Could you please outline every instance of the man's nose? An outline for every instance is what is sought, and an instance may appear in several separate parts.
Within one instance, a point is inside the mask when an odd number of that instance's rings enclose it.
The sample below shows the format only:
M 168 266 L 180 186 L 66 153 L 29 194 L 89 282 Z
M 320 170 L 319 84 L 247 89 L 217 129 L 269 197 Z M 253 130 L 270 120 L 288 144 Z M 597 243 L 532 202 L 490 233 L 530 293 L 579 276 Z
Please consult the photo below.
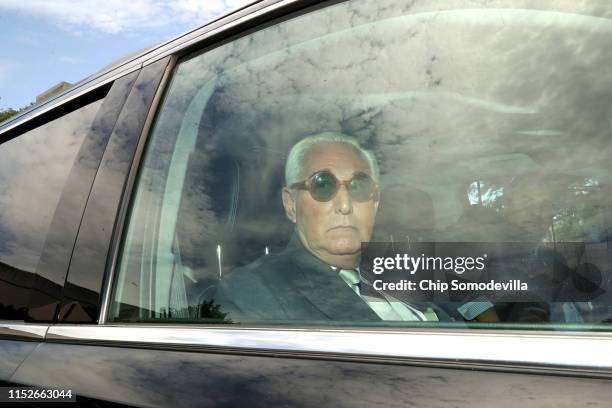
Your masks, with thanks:
M 346 187 L 347 186 L 340 186 L 339 190 L 334 198 L 334 204 L 336 212 L 344 215 L 352 213 L 353 209 L 352 202 L 352 198 Z

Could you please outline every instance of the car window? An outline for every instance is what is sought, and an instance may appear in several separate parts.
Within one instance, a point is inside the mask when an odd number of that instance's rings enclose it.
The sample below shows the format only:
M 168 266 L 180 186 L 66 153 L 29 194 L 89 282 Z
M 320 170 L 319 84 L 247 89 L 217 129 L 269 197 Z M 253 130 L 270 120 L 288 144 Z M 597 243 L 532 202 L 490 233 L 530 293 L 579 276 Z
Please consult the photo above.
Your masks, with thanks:
M 384 326 L 504 327 L 605 330 L 612 311 L 610 295 L 610 119 L 609 35 L 612 31 L 611 8 L 605 3 L 535 6 L 523 1 L 460 1 L 440 3 L 356 0 L 345 2 L 292 18 L 202 53 L 189 56 L 178 63 L 151 132 L 134 189 L 114 285 L 111 321 Z
M 65 184 L 78 152 L 102 102 L 98 100 L 0 144 L 0 319 L 11 319 L 23 320 L 27 318 L 32 285 L 35 280 L 37 267 L 44 247 L 46 238 Z

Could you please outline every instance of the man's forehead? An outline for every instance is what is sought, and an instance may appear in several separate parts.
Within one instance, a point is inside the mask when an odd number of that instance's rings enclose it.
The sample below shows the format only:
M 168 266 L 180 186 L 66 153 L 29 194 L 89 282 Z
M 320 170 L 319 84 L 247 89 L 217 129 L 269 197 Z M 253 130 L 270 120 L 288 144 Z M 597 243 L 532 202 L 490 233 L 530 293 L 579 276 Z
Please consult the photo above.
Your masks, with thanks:
M 369 171 L 368 164 L 363 156 L 357 149 L 350 145 L 342 143 L 325 143 L 313 147 L 307 151 L 302 163 L 303 165 L 303 170 L 310 173 L 319 170 L 326 169 L 341 173 L 347 173 L 351 174 L 355 171 Z

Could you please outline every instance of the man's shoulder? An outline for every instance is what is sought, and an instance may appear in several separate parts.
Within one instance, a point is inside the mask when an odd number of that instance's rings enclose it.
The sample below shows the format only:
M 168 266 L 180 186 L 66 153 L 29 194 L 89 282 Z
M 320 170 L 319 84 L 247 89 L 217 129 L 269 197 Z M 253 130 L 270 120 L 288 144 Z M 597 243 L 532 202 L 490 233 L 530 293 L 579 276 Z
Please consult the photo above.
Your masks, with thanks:
M 294 257 L 287 251 L 280 252 L 282 253 L 265 255 L 248 264 L 236 268 L 227 275 L 228 280 L 237 281 L 259 279 L 275 277 L 276 275 L 290 273 L 296 267 Z
M 215 296 L 218 303 L 222 305 L 224 311 L 229 312 L 231 317 L 239 320 L 246 318 L 285 318 L 278 297 L 292 288 L 296 266 L 287 253 L 265 255 L 246 265 L 238 267 L 223 276 L 220 283 Z

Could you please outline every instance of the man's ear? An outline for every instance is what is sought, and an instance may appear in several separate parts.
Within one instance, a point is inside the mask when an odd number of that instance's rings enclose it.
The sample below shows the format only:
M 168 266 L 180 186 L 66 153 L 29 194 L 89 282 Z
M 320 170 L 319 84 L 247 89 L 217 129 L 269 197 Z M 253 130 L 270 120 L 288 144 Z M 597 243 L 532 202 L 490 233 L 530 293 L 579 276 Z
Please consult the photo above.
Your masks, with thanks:
M 284 187 L 282 191 L 282 200 L 285 211 L 287 218 L 291 220 L 294 223 L 296 223 L 296 204 L 292 194 L 288 187 Z

